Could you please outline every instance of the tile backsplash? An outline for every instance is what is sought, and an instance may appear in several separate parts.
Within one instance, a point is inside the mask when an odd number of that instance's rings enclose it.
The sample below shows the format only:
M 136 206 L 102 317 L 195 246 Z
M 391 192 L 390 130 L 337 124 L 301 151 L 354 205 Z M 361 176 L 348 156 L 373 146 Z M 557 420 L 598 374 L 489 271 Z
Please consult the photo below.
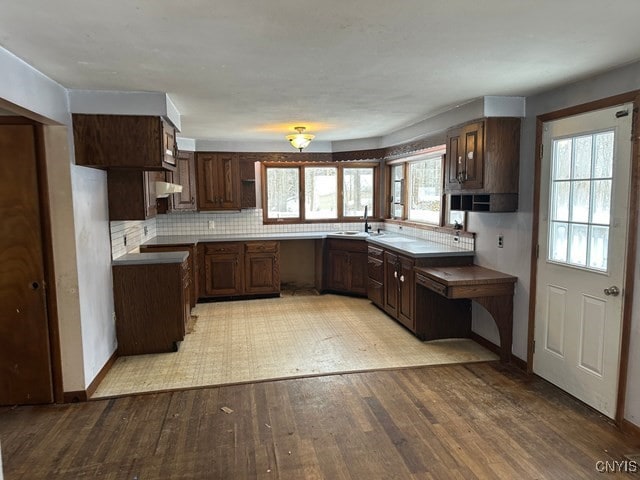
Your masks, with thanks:
M 152 218 L 145 221 L 114 221 L 110 222 L 112 254 L 113 259 L 117 258 L 125 254 L 138 251 L 140 244 L 156 236 L 157 235 L 156 218 Z
M 112 255 L 114 259 L 128 253 L 137 251 L 140 244 L 158 235 L 207 235 L 248 233 L 253 234 L 267 233 L 299 232 L 359 230 L 363 227 L 363 223 L 334 223 L 263 225 L 262 209 L 247 209 L 240 212 L 223 213 L 185 212 L 163 214 L 145 221 L 123 221 L 111 222 Z M 461 236 L 456 240 L 456 236 L 445 231 L 426 230 L 392 223 L 372 222 L 372 231 L 379 229 L 420 238 L 442 244 L 461 248 L 467 250 L 475 250 L 474 238 Z

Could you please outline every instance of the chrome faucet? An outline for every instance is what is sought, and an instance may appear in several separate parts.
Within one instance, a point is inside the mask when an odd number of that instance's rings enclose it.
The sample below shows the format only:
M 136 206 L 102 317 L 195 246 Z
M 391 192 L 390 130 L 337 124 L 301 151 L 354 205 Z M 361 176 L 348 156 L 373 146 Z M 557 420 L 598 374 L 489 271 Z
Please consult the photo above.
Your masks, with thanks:
M 365 205 L 363 218 L 365 223 L 364 224 L 364 230 L 367 234 L 372 227 L 369 225 L 367 221 L 368 219 L 368 213 L 367 215 L 368 209 L 368 205 Z

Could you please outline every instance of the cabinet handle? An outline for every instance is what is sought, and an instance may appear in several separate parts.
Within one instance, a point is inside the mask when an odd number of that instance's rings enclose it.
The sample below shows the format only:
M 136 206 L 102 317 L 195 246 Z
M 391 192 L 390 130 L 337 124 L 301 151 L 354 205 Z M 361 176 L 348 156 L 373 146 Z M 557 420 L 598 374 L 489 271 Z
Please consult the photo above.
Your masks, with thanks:
M 397 278 L 398 276 L 397 271 L 394 271 L 394 278 Z
M 400 282 L 404 282 L 405 278 L 404 275 L 401 275 L 400 278 Z
M 195 197 L 192 197 L 191 200 L 191 204 L 195 204 Z

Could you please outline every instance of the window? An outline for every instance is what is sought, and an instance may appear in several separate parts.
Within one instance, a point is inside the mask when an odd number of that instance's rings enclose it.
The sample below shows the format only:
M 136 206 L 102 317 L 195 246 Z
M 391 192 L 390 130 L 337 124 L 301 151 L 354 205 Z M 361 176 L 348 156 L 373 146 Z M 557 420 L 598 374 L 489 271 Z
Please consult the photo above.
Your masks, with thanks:
M 608 247 L 611 205 L 614 140 L 614 131 L 606 131 L 572 138 L 554 139 L 550 195 L 550 220 L 548 261 L 606 272 L 608 267 Z
M 394 161 L 389 170 L 390 182 L 390 217 L 394 219 L 424 223 L 441 226 L 443 221 L 443 156 L 445 152 L 445 145 L 428 149 L 425 153 Z
M 267 218 L 272 219 L 284 219 L 299 218 L 300 213 L 299 196 L 299 172 L 297 168 L 271 168 L 266 170 L 267 200 Z
M 369 211 L 373 211 L 374 203 L 374 169 L 370 167 L 366 168 L 344 168 L 343 169 L 343 217 L 362 217 L 365 206 L 368 206 Z
M 440 225 L 441 221 L 442 199 L 442 186 L 443 182 L 442 171 L 442 155 L 434 155 L 422 160 L 408 163 L 408 177 L 409 181 L 408 202 L 408 219 L 414 221 L 418 221 L 436 225 Z
M 286 222 L 315 222 L 349 220 L 360 220 L 367 206 L 370 217 L 375 217 L 377 213 L 377 194 L 378 164 L 370 162 L 353 162 L 345 163 L 326 162 L 322 163 L 263 163 L 263 183 L 265 187 L 263 216 L 265 223 Z M 303 191 L 304 198 L 300 199 Z
M 305 191 L 305 218 L 310 220 L 313 219 L 336 219 L 338 216 L 338 211 L 337 192 L 338 188 L 336 167 L 304 167 Z

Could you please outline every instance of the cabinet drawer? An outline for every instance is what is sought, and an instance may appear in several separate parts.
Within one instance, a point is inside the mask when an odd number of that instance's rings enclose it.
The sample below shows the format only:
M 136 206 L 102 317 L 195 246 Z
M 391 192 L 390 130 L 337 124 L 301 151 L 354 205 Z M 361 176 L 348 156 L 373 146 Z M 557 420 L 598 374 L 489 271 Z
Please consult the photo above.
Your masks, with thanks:
M 417 273 L 416 276 L 416 283 L 444 296 L 447 297 L 448 286 L 435 281 L 421 274 Z
M 247 242 L 245 245 L 245 252 L 248 253 L 275 252 L 278 252 L 279 242 L 275 241 L 266 241 L 264 242 Z
M 241 253 L 241 243 L 208 243 L 204 245 L 204 251 L 205 255 L 209 254 L 226 253 Z
M 375 258 L 368 257 L 368 277 L 373 280 L 380 282 L 382 282 L 384 277 L 384 273 L 383 264 L 382 260 L 379 260 Z
M 374 247 L 370 245 L 368 247 L 368 256 L 371 257 L 381 260 L 383 259 L 383 256 L 384 250 L 381 248 Z

